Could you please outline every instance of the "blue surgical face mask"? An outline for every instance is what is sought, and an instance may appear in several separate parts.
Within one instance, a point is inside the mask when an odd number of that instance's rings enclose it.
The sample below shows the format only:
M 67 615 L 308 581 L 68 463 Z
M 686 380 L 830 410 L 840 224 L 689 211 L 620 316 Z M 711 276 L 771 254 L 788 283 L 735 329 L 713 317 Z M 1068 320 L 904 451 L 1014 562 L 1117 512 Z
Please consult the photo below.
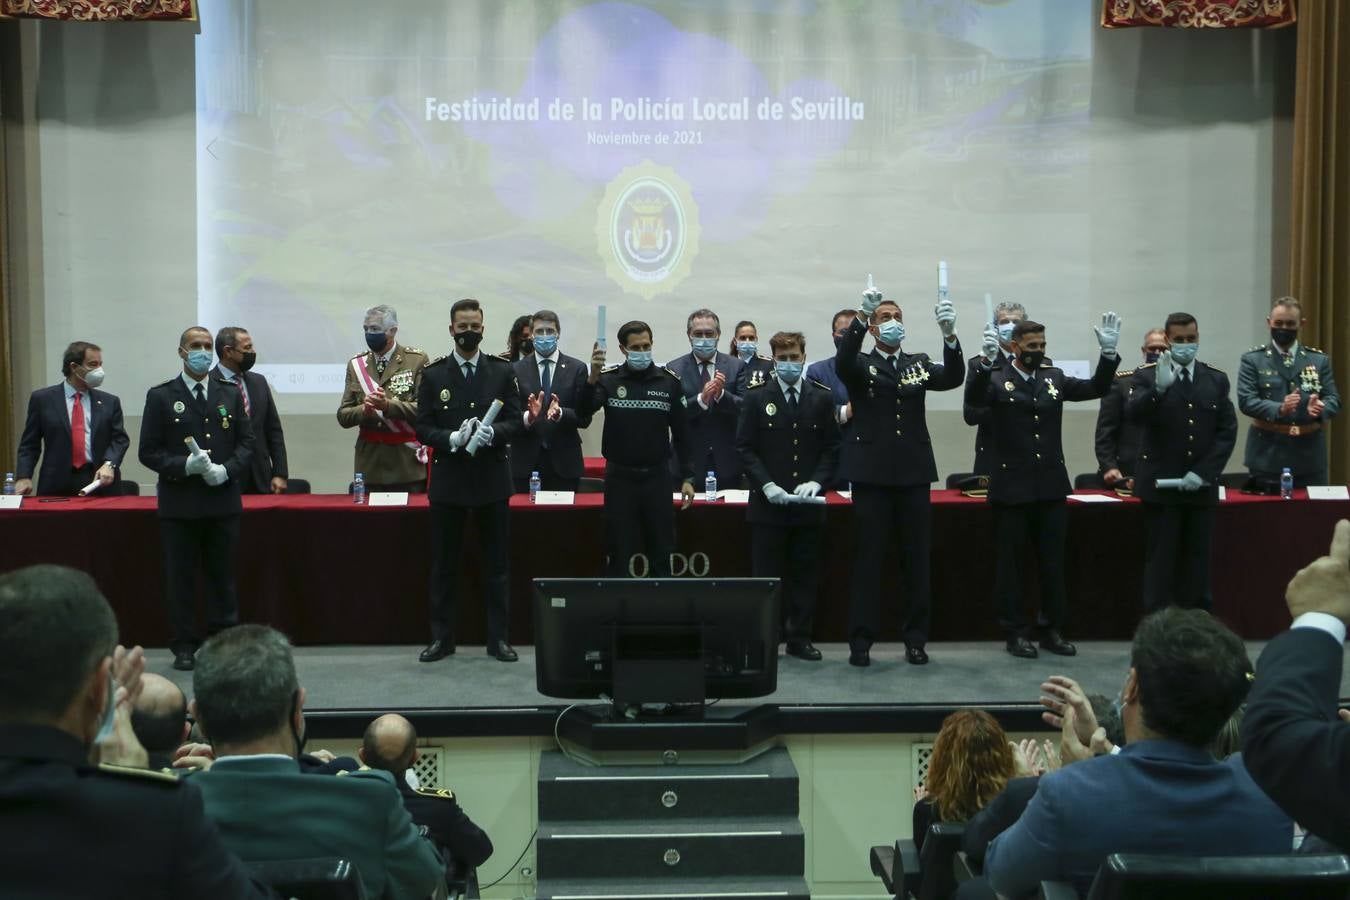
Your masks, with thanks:
M 1011 341 L 1016 324 L 1015 322 L 1005 322 L 997 325 L 997 328 L 1000 339 L 1005 345 Z
M 800 378 L 802 374 L 804 364 L 802 362 L 780 361 L 775 361 L 775 370 L 778 377 L 788 384 L 795 384 Z
M 1173 361 L 1182 366 L 1187 366 L 1195 360 L 1198 350 L 1198 342 L 1192 343 L 1175 343 L 1170 346 Z
M 755 357 L 757 350 L 757 343 L 754 341 L 737 342 L 737 349 L 739 357 L 743 361 L 748 362 Z
M 882 323 L 878 328 L 878 336 L 881 342 L 891 347 L 899 347 L 905 336 L 905 329 L 903 323 L 896 319 L 892 319 Z
M 640 371 L 647 369 L 652 363 L 652 351 L 629 351 L 627 355 L 627 362 L 630 368 Z
M 543 356 L 549 356 L 556 350 L 558 343 L 558 335 L 554 334 L 547 335 L 535 335 L 533 339 L 533 346 L 536 353 Z
M 383 351 L 388 340 L 387 332 L 365 332 L 365 340 L 371 351 L 378 353 Z
M 209 370 L 211 366 L 213 357 L 211 351 L 198 349 L 192 349 L 187 352 L 186 357 L 186 361 L 189 371 L 197 375 L 205 375 Z
M 690 342 L 694 353 L 703 359 L 709 359 L 716 353 L 716 338 L 691 338 Z

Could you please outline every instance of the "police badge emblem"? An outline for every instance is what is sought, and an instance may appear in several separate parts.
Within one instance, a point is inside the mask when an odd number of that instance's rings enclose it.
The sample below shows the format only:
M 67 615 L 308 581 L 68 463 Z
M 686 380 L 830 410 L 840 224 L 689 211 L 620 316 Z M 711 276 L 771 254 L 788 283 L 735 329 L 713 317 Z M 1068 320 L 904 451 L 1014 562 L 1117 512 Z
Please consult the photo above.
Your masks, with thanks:
M 878 373 L 878 369 L 874 366 L 869 366 L 869 375 L 875 377 Z
M 448 388 L 443 388 L 440 392 L 439 397 L 442 402 L 447 402 L 450 398 L 451 394 Z
M 173 410 L 175 414 L 182 414 L 185 410 L 185 404 L 181 401 L 175 401 L 173 405 Z
M 1005 381 L 1004 386 L 1005 390 L 1009 392 L 1013 392 L 1015 388 L 1013 383 L 1010 379 L 1009 381 Z
M 771 402 L 766 405 L 765 410 L 766 415 L 772 417 L 776 415 L 777 409 L 776 404 Z
M 626 399 L 628 392 L 626 386 L 620 385 L 616 391 L 616 396 L 620 399 Z
M 689 184 L 673 169 L 646 161 L 625 169 L 607 185 L 604 197 L 597 210 L 596 227 L 597 250 L 606 267 L 606 274 L 625 291 L 650 299 L 655 295 L 672 291 L 688 275 L 699 248 L 699 211 Z

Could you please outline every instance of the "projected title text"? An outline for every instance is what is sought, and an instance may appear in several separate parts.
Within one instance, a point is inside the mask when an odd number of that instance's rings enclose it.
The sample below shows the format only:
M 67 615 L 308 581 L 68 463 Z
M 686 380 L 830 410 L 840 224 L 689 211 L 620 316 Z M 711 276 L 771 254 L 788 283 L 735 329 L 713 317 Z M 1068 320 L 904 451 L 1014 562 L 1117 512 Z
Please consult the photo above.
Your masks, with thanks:
M 831 121 L 855 121 L 865 119 L 865 104 L 842 95 L 825 98 L 810 98 L 795 96 L 782 100 L 765 97 L 753 102 L 750 96 L 732 100 L 711 100 L 695 97 L 688 100 L 612 97 L 606 102 L 584 98 L 577 102 L 556 98 L 544 103 L 538 98 L 519 100 L 504 98 L 473 98 L 446 102 L 436 97 L 425 97 L 425 119 L 429 122 L 498 122 L 583 121 L 622 123 L 651 122 Z

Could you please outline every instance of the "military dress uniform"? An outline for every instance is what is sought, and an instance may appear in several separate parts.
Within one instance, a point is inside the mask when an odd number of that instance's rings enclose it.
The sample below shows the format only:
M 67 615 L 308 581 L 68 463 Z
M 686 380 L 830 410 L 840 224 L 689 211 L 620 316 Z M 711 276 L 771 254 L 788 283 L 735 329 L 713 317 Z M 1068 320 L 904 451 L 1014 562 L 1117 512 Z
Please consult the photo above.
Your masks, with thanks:
M 276 896 L 264 886 L 253 882 L 239 860 L 228 851 L 213 820 L 205 816 L 201 792 L 174 776 L 141 769 L 90 765 L 88 748 L 64 730 L 39 725 L 0 725 L 0 895 L 9 900 L 97 898 L 136 898 L 140 900 L 246 900 Z
M 963 356 L 958 339 L 944 344 L 942 364 L 933 362 L 927 354 L 899 352 L 890 357 L 878 348 L 867 354 L 859 352 L 868 326 L 856 317 L 836 350 L 836 371 L 847 387 L 853 407 L 852 434 L 841 446 L 841 478 L 851 482 L 857 539 L 848 629 L 852 654 L 859 664 L 867 664 L 866 652 L 881 630 L 881 583 L 892 530 L 900 531 L 900 559 L 906 602 L 903 635 L 911 661 L 922 661 L 930 623 L 931 485 L 938 477 L 925 415 L 926 393 L 960 387 L 965 374 Z
M 1064 565 L 1067 513 L 1065 497 L 1072 491 L 1061 444 L 1064 402 L 1098 399 L 1109 390 L 1120 358 L 1102 355 L 1091 379 L 1078 379 L 1047 363 L 1028 374 L 1010 363 L 998 369 L 980 365 L 966 385 L 965 403 L 988 409 L 991 438 L 991 470 L 987 498 L 994 511 L 997 551 L 996 588 L 1000 609 L 1000 622 L 1014 656 L 1034 656 L 1034 648 L 1027 647 L 1028 623 L 1022 611 L 1023 562 L 1027 540 L 1034 541 L 1042 595 L 1038 624 L 1047 631 L 1041 645 L 1053 652 L 1071 654 L 1075 649 L 1058 635 L 1066 616 Z
M 693 467 L 699 476 L 713 470 L 722 488 L 739 488 L 742 473 L 740 461 L 735 449 L 735 433 L 744 389 L 747 383 L 746 366 L 738 357 L 718 352 L 706 362 L 698 358 L 691 352 L 671 361 L 666 369 L 679 379 L 688 423 L 687 430 Z M 725 383 L 721 397 L 705 410 L 698 398 L 705 386 L 719 372 L 723 374 Z M 671 460 L 672 471 L 676 482 L 680 481 L 682 472 L 677 461 Z
M 368 350 L 352 359 L 363 358 L 372 379 L 383 389 L 389 403 L 383 418 L 362 413 L 365 393 L 349 359 L 343 396 L 337 414 L 337 420 L 343 428 L 359 428 L 355 451 L 354 471 L 362 473 L 367 491 L 396 491 L 419 492 L 426 490 L 427 467 L 417 459 L 417 451 L 405 445 L 413 439 L 412 435 L 392 429 L 384 419 L 390 419 L 413 424 L 417 414 L 416 402 L 422 369 L 428 362 L 428 356 L 420 349 L 396 344 L 387 357 Z
M 840 434 L 832 391 L 823 384 L 803 378 L 788 386 L 775 376 L 747 389 L 737 427 L 736 446 L 752 486 L 747 516 L 751 528 L 753 576 L 781 578 L 785 621 L 784 636 L 790 650 L 810 643 L 818 588 L 819 557 L 825 514 L 823 506 L 795 503 L 774 506 L 765 496 L 762 488 L 771 481 L 790 494 L 797 485 L 814 480 L 824 490 L 835 479 L 840 449 Z
M 147 391 L 137 453 L 141 464 L 158 473 L 157 504 L 165 570 L 165 589 L 171 628 L 170 648 L 177 656 L 193 653 L 202 640 L 195 621 L 197 570 L 203 571 L 208 637 L 238 622 L 236 564 L 242 484 L 251 474 L 254 434 L 238 388 L 219 378 L 205 378 L 198 383 L 181 374 Z M 184 473 L 190 451 L 184 443 L 189 436 L 227 471 L 228 479 L 218 486 L 207 485 L 202 475 Z
M 971 474 L 979 476 L 989 476 L 991 469 L 990 457 L 992 453 L 993 441 L 990 430 L 991 408 L 987 406 L 973 406 L 967 402 L 963 402 L 963 419 L 968 426 L 976 427 L 975 456 Z M 1011 366 L 1011 359 L 1001 348 L 994 364 L 994 378 L 1006 367 Z M 966 376 L 967 385 L 984 358 L 980 356 L 969 361 Z
M 1139 423 L 1125 416 L 1125 404 L 1130 392 L 1136 369 L 1117 371 L 1110 389 L 1102 399 L 1095 428 L 1094 446 L 1099 476 L 1111 469 L 1118 469 L 1126 479 L 1132 479 L 1143 443 L 1143 429 Z M 1127 482 L 1118 482 L 1114 487 L 1125 489 Z
M 773 359 L 756 353 L 749 361 L 743 361 L 743 367 L 741 375 L 742 381 L 740 392 L 744 397 L 744 390 L 771 381 L 775 373 L 775 364 Z
M 679 376 L 668 369 L 653 365 L 637 371 L 624 364 L 606 368 L 593 385 L 588 383 L 578 412 L 587 416 L 605 410 L 601 452 L 606 460 L 604 507 L 608 576 L 613 577 L 670 577 L 670 557 L 674 549 L 674 509 L 672 501 L 669 461 L 673 458 L 681 481 L 692 481 L 694 476 L 687 433 L 688 426 Z M 645 552 L 645 566 L 638 566 L 636 557 Z
M 1235 446 L 1237 424 L 1226 373 L 1195 360 L 1184 375 L 1180 368 L 1171 387 L 1160 397 L 1156 391 L 1156 364 L 1147 364 L 1137 369 L 1125 412 L 1144 427 L 1144 442 L 1136 469 L 1134 495 L 1144 502 L 1146 529 L 1146 554 L 1144 578 L 1144 606 L 1151 612 L 1169 604 L 1210 609 L 1210 551 L 1213 516 L 1217 505 L 1219 480 Z M 1158 478 L 1179 478 L 1193 471 L 1205 481 L 1205 488 L 1191 492 L 1156 487 Z
M 508 641 L 509 569 L 508 501 L 513 491 L 508 444 L 523 431 L 522 409 L 514 366 L 499 357 L 479 352 L 467 361 L 454 352 L 424 367 L 417 399 L 416 429 L 418 438 L 432 453 L 429 495 L 431 507 L 432 565 L 430 602 L 433 639 L 454 644 L 456 592 L 455 565 L 460 553 L 465 524 L 470 515 L 476 521 L 486 578 L 488 654 L 502 656 L 498 649 Z M 504 404 L 492 425 L 494 439 L 471 456 L 464 449 L 450 450 L 450 438 L 467 419 L 483 417 L 495 398 Z
M 1341 405 L 1329 357 L 1322 351 L 1296 343 L 1288 355 L 1272 342 L 1255 348 L 1242 355 L 1238 376 L 1237 394 L 1240 410 L 1252 419 L 1245 446 L 1244 464 L 1255 478 L 1278 483 L 1283 468 L 1290 467 L 1296 486 L 1326 484 L 1328 479 L 1328 463 L 1324 425 L 1339 412 Z M 1290 416 L 1280 416 L 1279 409 L 1285 396 L 1294 390 L 1302 394 L 1298 408 Z M 1308 414 L 1308 402 L 1314 392 L 1321 398 L 1324 408 L 1320 417 L 1314 418 Z

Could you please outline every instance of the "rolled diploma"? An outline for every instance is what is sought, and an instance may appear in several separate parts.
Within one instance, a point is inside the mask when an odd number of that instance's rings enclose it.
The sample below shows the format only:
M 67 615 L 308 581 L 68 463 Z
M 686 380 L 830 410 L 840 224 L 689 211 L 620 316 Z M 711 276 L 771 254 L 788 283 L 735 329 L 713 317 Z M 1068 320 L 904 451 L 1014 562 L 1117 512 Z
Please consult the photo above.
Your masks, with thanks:
M 479 426 L 491 426 L 503 406 L 501 399 L 494 399 L 492 403 L 480 422 Z M 483 442 L 481 436 L 483 432 L 481 427 L 474 432 L 474 433 L 465 449 L 470 456 L 475 455 L 476 451 Z
M 185 446 L 186 445 L 191 453 L 195 454 L 201 452 L 198 444 L 193 436 L 189 436 L 184 439 Z
M 986 292 L 984 296 L 986 309 L 986 319 L 989 324 L 997 326 L 997 324 L 994 313 L 994 305 L 991 293 Z
M 1183 482 L 1183 478 L 1158 478 L 1155 483 L 1158 489 L 1179 489 Z M 1209 486 L 1208 482 L 1204 482 L 1202 486 Z
M 597 314 L 597 345 L 603 350 L 606 346 L 606 304 L 599 304 Z
M 947 299 L 949 290 L 947 261 L 939 261 L 938 266 L 938 288 L 939 300 Z

